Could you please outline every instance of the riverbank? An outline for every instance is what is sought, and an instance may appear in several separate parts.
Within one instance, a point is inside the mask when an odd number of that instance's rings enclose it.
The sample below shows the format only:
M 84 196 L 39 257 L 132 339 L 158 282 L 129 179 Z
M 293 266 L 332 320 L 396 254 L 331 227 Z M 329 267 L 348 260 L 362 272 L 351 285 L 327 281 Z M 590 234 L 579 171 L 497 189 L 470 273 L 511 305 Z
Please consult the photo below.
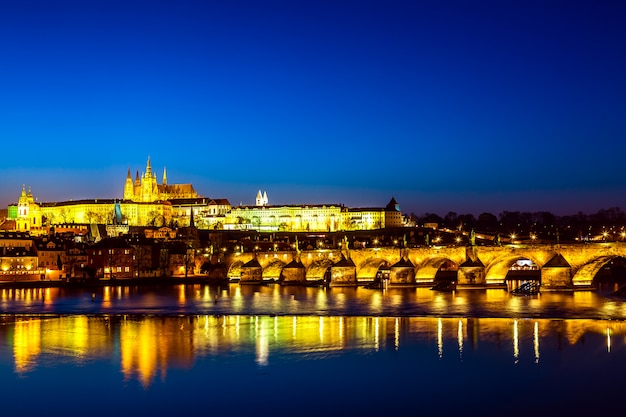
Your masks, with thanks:
M 85 288 L 111 286 L 144 286 L 167 285 L 192 284 L 212 284 L 216 285 L 229 283 L 228 279 L 211 278 L 207 276 L 192 276 L 188 277 L 180 276 L 172 276 L 168 277 L 148 277 L 117 279 L 97 279 L 75 280 L 65 281 L 67 280 L 50 280 L 28 281 L 0 281 L 0 288 L 58 288 L 62 287 L 75 288 Z

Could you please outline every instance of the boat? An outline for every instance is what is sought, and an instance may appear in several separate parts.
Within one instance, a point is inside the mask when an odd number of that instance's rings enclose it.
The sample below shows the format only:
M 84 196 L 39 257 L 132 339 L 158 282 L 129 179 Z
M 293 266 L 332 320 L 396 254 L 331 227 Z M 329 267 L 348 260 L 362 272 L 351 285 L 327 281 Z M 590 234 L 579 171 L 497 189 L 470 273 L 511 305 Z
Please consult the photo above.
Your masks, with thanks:
M 537 282 L 532 281 L 528 281 L 523 283 L 518 287 L 512 290 L 510 294 L 517 295 L 534 295 L 539 294 L 539 290 L 540 284 Z

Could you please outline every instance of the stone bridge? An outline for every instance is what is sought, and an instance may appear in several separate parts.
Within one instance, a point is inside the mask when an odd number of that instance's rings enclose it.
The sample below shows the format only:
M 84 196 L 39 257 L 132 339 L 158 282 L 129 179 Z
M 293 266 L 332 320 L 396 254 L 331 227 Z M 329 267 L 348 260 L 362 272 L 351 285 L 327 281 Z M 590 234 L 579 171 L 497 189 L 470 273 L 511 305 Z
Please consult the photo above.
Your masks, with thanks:
M 505 279 L 510 269 L 518 260 L 525 259 L 531 260 L 540 269 L 542 290 L 559 290 L 588 289 L 599 270 L 616 257 L 626 257 L 626 243 L 620 242 L 603 243 L 564 245 L 527 245 L 448 247 L 400 248 L 331 249 L 302 251 L 298 259 L 295 251 L 291 252 L 234 253 L 221 256 L 219 262 L 226 267 L 227 277 L 241 279 L 242 284 L 248 281 L 244 277 L 256 277 L 251 283 L 273 279 L 283 283 L 303 283 L 326 280 L 329 285 L 365 285 L 381 277 L 388 279 L 389 286 L 407 286 L 432 285 L 439 270 L 457 271 L 457 288 L 478 288 L 506 286 Z M 252 267 L 256 270 L 256 274 L 246 274 Z

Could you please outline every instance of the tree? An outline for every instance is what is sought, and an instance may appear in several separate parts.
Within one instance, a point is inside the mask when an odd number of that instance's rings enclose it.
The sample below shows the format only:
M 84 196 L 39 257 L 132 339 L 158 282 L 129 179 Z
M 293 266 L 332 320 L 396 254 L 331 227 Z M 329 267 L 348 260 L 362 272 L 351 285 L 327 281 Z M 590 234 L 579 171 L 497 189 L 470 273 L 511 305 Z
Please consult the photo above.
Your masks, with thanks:
M 443 220 L 444 226 L 449 229 L 455 229 L 459 226 L 458 217 L 457 213 L 451 211 L 446 214 L 446 215 Z

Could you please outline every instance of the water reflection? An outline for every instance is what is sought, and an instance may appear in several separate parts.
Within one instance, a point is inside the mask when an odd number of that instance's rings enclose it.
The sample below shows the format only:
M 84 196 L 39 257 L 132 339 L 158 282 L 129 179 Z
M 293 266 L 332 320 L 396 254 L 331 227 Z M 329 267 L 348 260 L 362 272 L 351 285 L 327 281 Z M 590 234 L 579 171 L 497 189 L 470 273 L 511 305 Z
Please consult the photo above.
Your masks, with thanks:
M 0 312 L 22 314 L 142 314 L 277 315 L 425 316 L 446 317 L 493 317 L 584 318 L 626 320 L 626 300 L 608 295 L 599 291 L 585 291 L 569 293 L 548 292 L 528 297 L 516 297 L 501 289 L 455 291 L 451 293 L 442 293 L 425 288 L 373 290 L 362 288 L 333 288 L 238 285 L 213 286 L 197 284 L 159 287 L 102 287 L 87 291 L 65 288 L 31 289 L 0 289 Z
M 617 342 L 622 355 L 626 336 L 626 322 L 583 320 L 437 318 L 292 316 L 204 316 L 173 317 L 125 316 L 76 316 L 47 318 L 4 316 L 0 332 L 1 343 L 11 350 L 14 372 L 24 375 L 40 366 L 49 366 L 60 363 L 82 364 L 102 358 L 119 358 L 119 368 L 124 380 L 134 379 L 147 389 L 157 377 L 164 382 L 168 369 L 191 369 L 198 358 L 242 355 L 262 367 L 271 366 L 273 358 L 298 357 L 320 360 L 344 351 L 373 352 L 388 350 L 400 351 L 418 346 L 425 349 L 425 356 L 444 361 L 447 353 L 454 349 L 458 361 L 466 361 L 468 352 L 502 352 L 501 346 L 512 346 L 512 362 L 517 363 L 525 361 L 539 364 L 539 358 L 546 356 L 541 350 L 550 350 L 551 355 L 573 345 L 585 346 L 591 352 L 601 347 L 608 353 L 615 352 Z

